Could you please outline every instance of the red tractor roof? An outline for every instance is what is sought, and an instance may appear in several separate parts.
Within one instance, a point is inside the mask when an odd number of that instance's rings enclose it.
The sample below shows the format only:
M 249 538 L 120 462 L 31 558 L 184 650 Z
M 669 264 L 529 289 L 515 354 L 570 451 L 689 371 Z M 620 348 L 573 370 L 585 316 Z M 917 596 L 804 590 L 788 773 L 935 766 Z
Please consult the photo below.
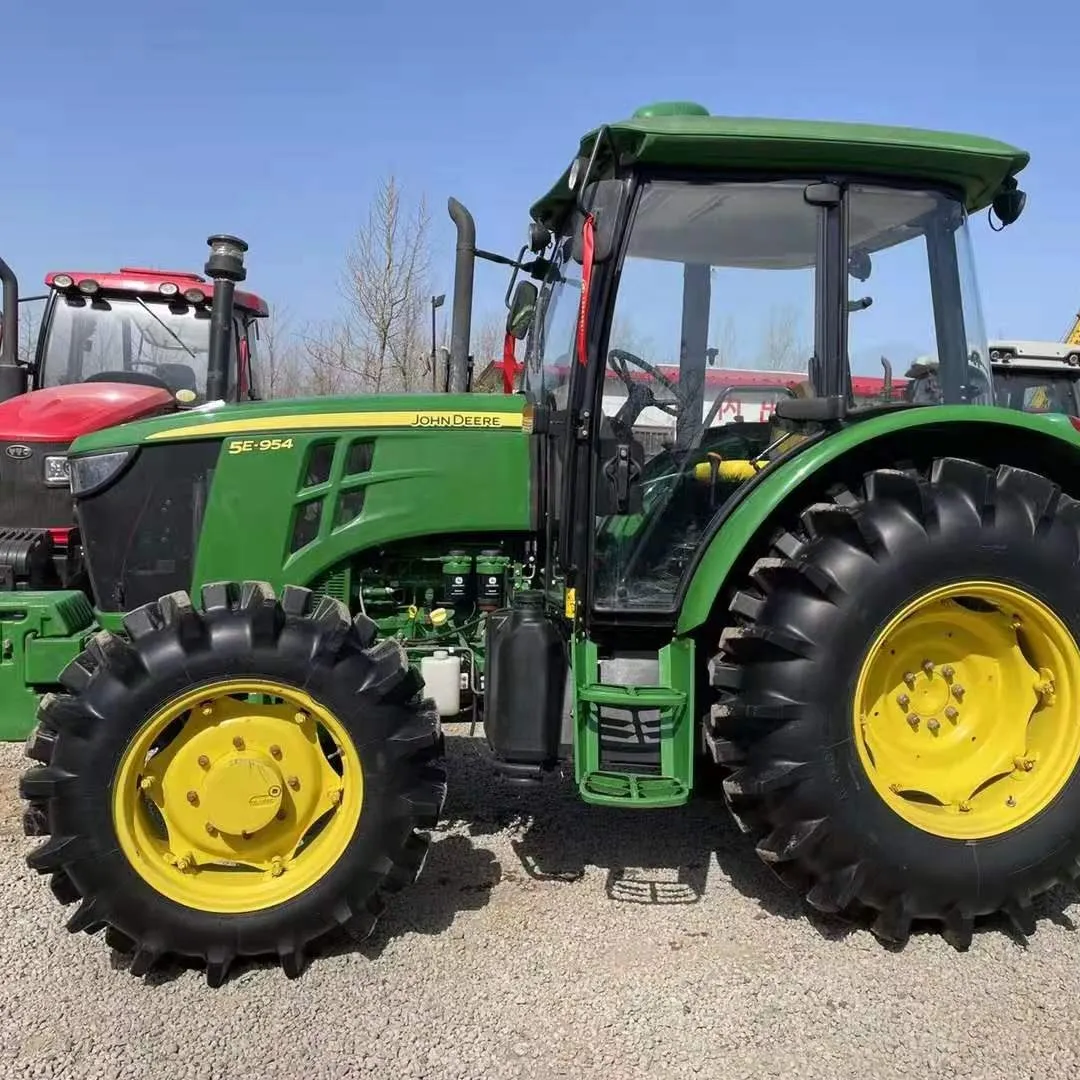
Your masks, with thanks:
M 82 281 L 95 281 L 101 291 L 162 295 L 161 285 L 176 285 L 176 290 L 168 290 L 168 294 L 180 293 L 196 289 L 208 300 L 212 298 L 213 284 L 200 275 L 187 271 L 175 271 L 129 267 L 121 267 L 118 271 L 104 272 L 72 271 L 53 271 L 46 274 L 45 283 L 49 288 L 64 289 L 77 289 Z M 268 304 L 254 293 L 237 290 L 234 295 L 236 305 L 262 317 L 268 316 Z M 58 277 L 62 279 L 60 284 L 55 281 Z

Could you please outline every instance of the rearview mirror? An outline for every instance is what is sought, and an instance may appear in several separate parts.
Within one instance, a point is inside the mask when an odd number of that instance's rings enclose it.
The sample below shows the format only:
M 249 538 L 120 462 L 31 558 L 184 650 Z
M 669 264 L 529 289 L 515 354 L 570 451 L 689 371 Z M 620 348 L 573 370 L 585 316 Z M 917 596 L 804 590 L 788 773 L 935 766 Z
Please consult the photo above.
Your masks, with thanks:
M 521 341 L 525 338 L 531 326 L 536 309 L 538 298 L 538 289 L 532 282 L 523 280 L 517 284 L 510 303 L 506 323 L 506 333 Z

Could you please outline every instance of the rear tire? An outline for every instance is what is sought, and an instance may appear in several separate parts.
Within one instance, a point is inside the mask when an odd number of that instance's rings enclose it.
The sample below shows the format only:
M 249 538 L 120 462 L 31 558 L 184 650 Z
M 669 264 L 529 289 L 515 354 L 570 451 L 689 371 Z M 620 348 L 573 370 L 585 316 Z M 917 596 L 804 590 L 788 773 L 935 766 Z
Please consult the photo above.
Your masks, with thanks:
M 129 639 L 102 632 L 59 678 L 66 692 L 44 698 L 27 754 L 40 763 L 24 773 L 20 793 L 28 802 L 27 833 L 51 837 L 28 856 L 29 866 L 47 876 L 59 902 L 80 905 L 66 925 L 71 932 L 107 930 L 108 943 L 132 953 L 131 972 L 142 976 L 166 955 L 205 963 L 208 983 L 220 986 L 235 958 L 273 954 L 290 977 L 298 976 L 313 945 L 337 929 L 362 940 L 372 932 L 387 895 L 414 881 L 423 866 L 430 829 L 437 823 L 447 793 L 438 711 L 421 694 L 422 683 L 395 641 L 374 642 L 375 625 L 361 616 L 353 622 L 343 604 L 289 585 L 277 601 L 268 585 L 208 584 L 196 611 L 186 593 L 175 593 L 130 614 L 124 622 Z M 177 853 L 207 851 L 217 842 L 261 846 L 263 865 L 273 856 L 272 872 L 255 873 L 253 892 L 231 892 L 237 876 L 194 861 L 197 870 L 178 874 L 176 891 L 162 877 L 161 851 L 149 849 L 155 812 L 168 829 L 167 846 Z M 194 691 L 217 703 L 183 711 L 165 730 L 173 740 L 156 760 L 136 753 L 150 723 Z M 233 691 L 247 680 L 279 688 L 274 719 L 252 720 Z M 248 796 L 243 776 L 259 769 L 281 809 L 262 810 L 267 794 Z M 290 873 L 304 875 L 305 889 L 275 902 L 270 877 L 288 885 Z M 323 771 L 318 754 L 337 740 L 341 775 Z M 188 745 L 200 733 L 218 740 L 219 758 Z M 183 822 L 185 787 L 189 803 L 207 818 L 201 849 L 202 817 Z M 171 761 L 189 756 L 188 775 L 167 772 Z M 308 820 L 317 822 L 292 848 L 293 818 L 297 830 Z M 319 850 L 315 870 L 298 869 L 306 853 Z M 216 777 L 217 788 L 202 787 L 195 754 L 207 778 Z M 290 712 L 294 699 L 311 701 L 311 712 Z M 335 826 L 335 814 L 352 813 Z
M 1044 476 L 1005 466 L 992 470 L 976 463 L 947 457 L 923 472 L 884 469 L 868 474 L 856 488 L 838 487 L 831 500 L 806 507 L 797 524 L 777 535 L 729 606 L 733 618 L 710 665 L 711 683 L 720 692 L 707 728 L 716 759 L 731 771 L 724 783 L 727 805 L 763 860 L 814 907 L 827 913 L 871 913 L 873 932 L 887 942 L 904 943 L 914 920 L 934 920 L 957 948 L 967 948 L 976 918 L 1004 911 L 1023 935 L 1035 931 L 1031 900 L 1058 883 L 1075 883 L 1080 872 L 1080 770 L 1075 767 L 1074 707 L 1080 702 L 1080 649 L 1080 505 Z M 1029 715 L 1024 678 L 1044 662 L 1027 654 L 1032 642 L 1017 631 L 1018 653 L 1001 653 L 1021 674 L 1013 712 L 1002 707 L 1004 691 L 978 677 L 987 706 L 950 694 L 949 666 L 907 672 L 912 677 L 878 697 L 881 715 L 855 706 L 871 645 L 906 605 L 950 586 L 977 581 L 1031 600 L 1031 611 L 1046 610 L 1059 627 L 1057 698 L 1047 696 Z M 896 760 L 930 789 L 946 791 L 956 770 L 927 771 L 947 745 L 956 756 L 939 759 L 966 769 L 975 757 L 967 741 L 1002 739 L 1004 728 L 1030 742 L 1040 708 L 1043 723 L 1059 723 L 1060 737 L 1034 766 L 1031 779 L 1061 773 L 1026 819 L 982 830 L 971 825 L 976 799 L 989 800 L 986 822 L 1003 821 L 1026 797 L 1022 773 L 989 776 L 970 798 L 912 800 L 905 783 L 884 787 L 874 770 Z M 891 745 L 915 747 L 907 758 L 866 752 L 868 727 Z M 957 649 L 951 630 L 943 630 L 924 651 Z M 944 718 L 930 723 L 912 711 L 932 699 Z M 961 600 L 963 619 L 1012 618 L 970 608 Z M 1008 756 L 1010 742 L 992 751 Z

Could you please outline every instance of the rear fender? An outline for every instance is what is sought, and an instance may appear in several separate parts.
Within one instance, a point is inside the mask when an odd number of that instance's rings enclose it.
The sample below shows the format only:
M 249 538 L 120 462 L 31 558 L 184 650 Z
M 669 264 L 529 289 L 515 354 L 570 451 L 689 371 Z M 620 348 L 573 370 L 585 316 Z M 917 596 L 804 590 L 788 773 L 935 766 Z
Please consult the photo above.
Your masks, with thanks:
M 857 480 L 870 470 L 903 462 L 920 466 L 939 456 L 969 457 L 991 466 L 1006 463 L 1040 472 L 1057 482 L 1068 493 L 1080 498 L 1080 434 L 1065 415 L 1037 415 L 988 406 L 937 406 L 880 414 L 848 427 L 834 435 L 808 443 L 803 450 L 766 472 L 735 508 L 714 520 L 694 565 L 690 568 L 680 601 L 677 634 L 685 635 L 706 624 L 718 603 L 722 604 L 785 518 L 824 496 L 833 484 Z

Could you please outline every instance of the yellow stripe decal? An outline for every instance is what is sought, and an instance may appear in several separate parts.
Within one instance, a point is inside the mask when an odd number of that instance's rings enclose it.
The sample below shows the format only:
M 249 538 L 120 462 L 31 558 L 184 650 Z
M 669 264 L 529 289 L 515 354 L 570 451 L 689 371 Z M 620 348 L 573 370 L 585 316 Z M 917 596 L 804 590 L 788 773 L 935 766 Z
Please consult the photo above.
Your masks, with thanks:
M 306 431 L 324 429 L 419 428 L 444 429 L 521 429 L 523 416 L 519 413 L 442 411 L 365 411 L 294 414 L 257 418 L 241 418 L 208 422 L 167 429 L 150 435 L 147 441 L 153 441 L 281 431 Z

